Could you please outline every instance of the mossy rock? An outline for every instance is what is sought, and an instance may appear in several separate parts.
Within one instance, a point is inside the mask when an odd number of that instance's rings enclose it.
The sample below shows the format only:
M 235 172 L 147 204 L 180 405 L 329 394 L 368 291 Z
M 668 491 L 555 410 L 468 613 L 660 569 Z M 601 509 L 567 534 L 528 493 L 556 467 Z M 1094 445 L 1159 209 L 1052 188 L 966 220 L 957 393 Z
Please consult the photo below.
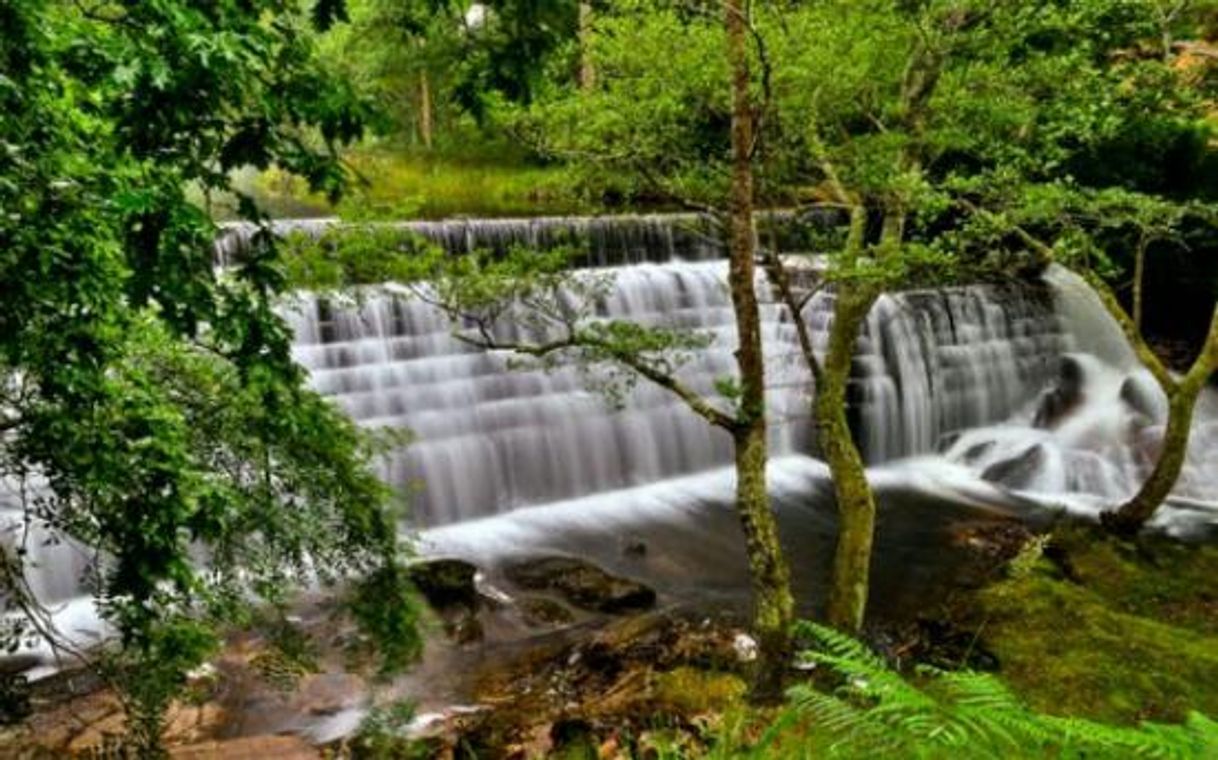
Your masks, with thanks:
M 575 617 L 574 613 L 560 602 L 545 597 L 529 596 L 516 600 L 522 617 L 527 625 L 538 628 L 557 627 L 568 625 L 574 621 Z
M 434 609 L 443 610 L 455 607 L 464 607 L 472 610 L 477 608 L 479 600 L 475 582 L 477 568 L 472 564 L 463 560 L 452 558 L 434 558 L 412 564 L 408 570 L 411 581 L 425 599 Z
M 636 581 L 615 576 L 585 561 L 569 557 L 552 556 L 523 561 L 505 568 L 505 575 L 512 583 L 527 590 L 555 592 L 575 607 L 589 611 L 616 614 L 648 609 L 655 604 L 656 594 L 652 589 Z

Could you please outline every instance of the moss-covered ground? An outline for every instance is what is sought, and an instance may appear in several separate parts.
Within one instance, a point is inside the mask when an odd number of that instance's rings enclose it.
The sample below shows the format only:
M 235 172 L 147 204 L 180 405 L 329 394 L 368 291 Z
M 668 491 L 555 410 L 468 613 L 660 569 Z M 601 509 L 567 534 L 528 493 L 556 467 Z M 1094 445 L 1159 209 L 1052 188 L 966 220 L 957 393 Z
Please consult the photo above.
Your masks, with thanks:
M 1000 674 L 1033 708 L 1053 714 L 1084 717 L 1115 723 L 1130 723 L 1142 720 L 1176 721 L 1192 710 L 1218 716 L 1218 547 L 1183 544 L 1161 538 L 1148 538 L 1135 543 L 1122 542 L 1089 528 L 1069 527 L 1054 532 L 1041 561 L 975 594 L 969 620 L 979 634 L 979 642 L 997 658 Z

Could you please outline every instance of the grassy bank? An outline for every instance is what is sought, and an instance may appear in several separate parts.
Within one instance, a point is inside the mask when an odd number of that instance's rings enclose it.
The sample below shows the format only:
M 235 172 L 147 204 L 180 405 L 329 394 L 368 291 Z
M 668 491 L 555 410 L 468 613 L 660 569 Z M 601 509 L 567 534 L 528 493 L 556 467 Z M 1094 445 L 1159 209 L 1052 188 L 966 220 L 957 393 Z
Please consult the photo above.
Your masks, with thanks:
M 1074 528 L 1056 532 L 1044 559 L 1020 577 L 1009 578 L 977 594 L 968 622 L 980 633 L 980 642 L 996 656 L 1002 677 L 1033 707 L 1045 712 L 1127 724 L 1142 720 L 1179 721 L 1192 709 L 1218 717 L 1218 547 L 1184 545 L 1163 539 L 1146 539 L 1137 544 L 1124 543 L 1090 530 Z
M 304 180 L 276 169 L 242 175 L 240 185 L 274 215 L 287 217 L 337 215 L 353 219 L 438 219 L 456 216 L 500 217 L 569 214 L 587 210 L 573 198 L 560 168 L 534 165 L 509 155 L 462 158 L 442 154 L 379 147 L 353 150 L 344 157 L 357 180 L 349 195 L 335 207 L 321 195 L 309 192 Z

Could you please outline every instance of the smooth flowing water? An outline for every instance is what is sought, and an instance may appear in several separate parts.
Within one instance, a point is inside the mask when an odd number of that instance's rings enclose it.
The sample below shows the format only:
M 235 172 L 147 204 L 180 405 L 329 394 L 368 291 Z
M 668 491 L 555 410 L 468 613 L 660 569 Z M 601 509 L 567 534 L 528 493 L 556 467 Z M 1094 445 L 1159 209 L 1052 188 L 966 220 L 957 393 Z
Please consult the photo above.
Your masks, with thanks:
M 617 409 L 591 389 L 596 381 L 574 366 L 554 370 L 513 368 L 511 354 L 478 350 L 452 336 L 454 327 L 443 313 L 419 299 L 398 294 L 368 293 L 358 304 L 345 306 L 312 296 L 301 296 L 289 313 L 297 335 L 296 354 L 320 392 L 332 397 L 362 424 L 409 428 L 418 441 L 392 457 L 383 470 L 389 482 L 404 487 L 417 482 L 413 513 L 420 525 L 439 525 L 713 469 L 732 462 L 731 438 L 703 421 L 670 392 L 642 381 Z M 1044 287 L 975 287 L 886 295 L 876 304 L 859 345 L 852 386 L 856 424 L 867 460 L 877 463 L 933 451 L 949 435 L 1006 418 L 1046 385 L 1070 343 Z M 614 277 L 612 293 L 598 308 L 600 318 L 686 328 L 712 337 L 710 348 L 697 353 L 678 375 L 690 388 L 714 398 L 715 380 L 734 377 L 734 326 L 723 261 L 641 264 L 596 272 Z M 789 316 L 767 297 L 763 306 L 771 448 L 777 454 L 814 452 L 809 412 L 813 390 Z M 823 292 L 807 307 L 816 346 L 826 344 L 833 297 Z
M 417 439 L 381 464 L 384 478 L 410 495 L 413 527 L 422 528 L 424 550 L 494 562 L 496 557 L 557 551 L 580 554 L 673 593 L 747 587 L 740 542 L 731 511 L 731 442 L 666 391 L 641 381 L 615 408 L 592 389 L 596 378 L 573 367 L 521 369 L 504 353 L 477 350 L 455 338 L 448 318 L 400 287 L 369 289 L 346 301 L 298 293 L 283 309 L 296 334 L 295 353 L 316 388 L 364 425 L 408 427 Z M 1067 271 L 1053 268 L 1043 282 L 999 287 L 986 285 L 887 294 L 877 302 L 858 341 L 850 389 L 850 416 L 881 498 L 881 551 L 876 558 L 896 584 L 915 582 L 940 559 L 925 527 L 962 512 L 997 510 L 1034 519 L 1061 508 L 1092 516 L 1132 493 L 1153 465 L 1166 417 L 1163 396 L 1137 363 L 1119 330 L 1084 284 Z M 657 215 L 644 217 L 466 221 L 402 225 L 457 254 L 473 249 L 578 244 L 597 277 L 613 277 L 612 291 L 597 306 L 597 317 L 692 329 L 714 339 L 679 370 L 682 381 L 726 408 L 728 401 L 716 396 L 717 381 L 734 376 L 734 329 L 721 249 L 702 217 Z M 814 389 L 798 349 L 794 325 L 759 277 L 767 371 L 772 487 L 786 538 L 807 571 L 796 582 L 814 599 L 833 532 L 833 501 L 824 466 L 816 461 L 810 412 Z M 1157 527 L 1178 534 L 1201 534 L 1218 526 L 1218 399 L 1203 397 L 1184 474 L 1169 507 L 1156 518 Z M 84 559 L 71 545 L 33 540 L 31 586 L 59 612 L 64 631 L 100 636 L 94 615 L 78 597 Z M 823 350 L 832 313 L 832 293 L 818 292 L 805 313 L 818 351 Z M 251 227 L 235 226 L 217 244 L 217 262 L 231 266 L 250 242 Z M 11 544 L 21 536 L 18 493 L 0 491 L 0 507 L 12 528 L 3 539 Z M 649 545 L 645 560 L 627 564 L 621 549 L 642 535 Z M 279 224 L 277 230 L 320 234 L 332 221 Z

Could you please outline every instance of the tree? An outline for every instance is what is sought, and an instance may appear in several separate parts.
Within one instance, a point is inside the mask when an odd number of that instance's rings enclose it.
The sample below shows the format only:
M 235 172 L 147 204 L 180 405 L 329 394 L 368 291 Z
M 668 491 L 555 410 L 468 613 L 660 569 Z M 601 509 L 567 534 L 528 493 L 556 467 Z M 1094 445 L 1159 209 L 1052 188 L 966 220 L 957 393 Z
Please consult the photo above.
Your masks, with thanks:
M 751 87 L 747 34 L 750 17 L 750 0 L 726 0 L 724 7 L 728 63 L 731 79 L 731 165 L 729 231 L 729 281 L 737 331 L 736 356 L 740 381 L 740 394 L 733 433 L 736 474 L 736 506 L 741 520 L 752 575 L 755 607 L 754 628 L 760 642 L 759 671 L 753 687 L 755 696 L 767 698 L 779 693 L 789 651 L 790 633 L 794 611 L 787 564 L 780 543 L 776 521 L 770 509 L 766 480 L 767 449 L 766 445 L 765 370 L 755 276 L 755 254 L 753 163 L 755 115 Z
M 1011 226 L 1012 216 L 1034 216 L 1047 223 L 1049 189 L 1082 198 L 1127 187 L 1142 199 L 1138 208 L 1109 204 L 1104 231 L 1137 228 L 1150 240 L 1164 235 L 1172 217 L 1146 211 L 1152 199 L 1178 217 L 1189 199 L 1170 195 L 1182 185 L 1164 175 L 1196 176 L 1207 151 L 1201 117 L 1208 91 L 1204 72 L 1190 72 L 1191 87 L 1179 87 L 1181 75 L 1160 49 L 1166 28 L 1176 40 L 1191 17 L 1151 1 L 1096 0 L 1011 4 L 963 0 L 930 0 L 916 3 L 834 2 L 755 7 L 745 26 L 757 75 L 750 86 L 757 95 L 754 163 L 763 204 L 841 208 L 852 221 L 832 253 L 826 282 L 835 294 L 835 315 L 827 348 L 819 356 L 799 316 L 794 320 L 817 391 L 814 403 L 820 449 L 831 467 L 841 523 L 829 608 L 830 620 L 848 631 L 863 623 L 876 506 L 845 414 L 853 343 L 875 297 L 886 288 L 1035 275 L 1053 259 L 1110 274 L 1096 248 L 1121 244 L 1109 238 L 1090 248 L 1077 246 L 1081 225 L 1072 223 L 1054 246 L 1037 247 Z M 600 15 L 590 46 L 599 77 L 592 92 L 553 86 L 517 119 L 515 128 L 541 151 L 570 163 L 589 193 L 668 199 L 719 217 L 732 170 L 726 126 L 734 112 L 715 83 L 727 75 L 715 58 L 719 40 L 703 6 L 638 1 Z M 791 277 L 775 250 L 762 250 L 765 267 L 788 310 L 798 316 L 808 300 L 792 292 Z M 1174 481 L 1172 458 L 1165 458 L 1166 473 L 1150 483 Z
M 5 604 L 21 613 L 4 632 L 6 646 L 31 637 L 50 637 L 62 652 L 79 653 L 120 691 L 127 709 L 130 749 L 140 756 L 157 755 L 164 711 L 192 669 L 218 647 L 220 631 L 249 621 L 256 606 L 281 611 L 298 584 L 354 582 L 352 611 L 379 642 L 386 667 L 399 668 L 416 655 L 418 642 L 390 494 L 367 465 L 377 443 L 305 386 L 304 372 L 290 359 L 290 331 L 275 311 L 284 283 L 274 242 L 266 235 L 234 271 L 218 274 L 213 267 L 214 224 L 187 196 L 188 185 L 208 194 L 228 190 L 231 169 L 277 163 L 331 194 L 343 189 L 335 146 L 359 135 L 368 106 L 316 66 L 309 27 L 327 27 L 342 14 L 342 3 L 318 2 L 307 19 L 295 3 L 276 0 L 230 4 L 171 2 L 72 4 L 44 0 L 0 1 L 0 107 L 0 272 L 0 475 L 16 489 L 14 538 L 0 555 Z M 37 532 L 86 548 L 92 558 L 83 585 L 117 635 L 113 645 L 86 654 L 60 636 L 29 590 L 35 557 L 26 541 Z M 257 210 L 243 198 L 242 211 L 257 220 Z
M 964 240 L 978 233 L 982 240 L 1026 247 L 1042 261 L 1060 261 L 1082 271 L 1168 399 L 1168 418 L 1155 464 L 1145 480 L 1127 501 L 1101 516 L 1105 525 L 1125 535 L 1138 533 L 1172 491 L 1184 466 L 1195 403 L 1218 365 L 1218 308 L 1201 337 L 1197 356 L 1183 376 L 1174 376 L 1143 338 L 1143 282 L 1148 252 L 1157 241 L 1180 245 L 1188 233 L 1212 247 L 1215 215 L 1213 191 L 1189 175 L 1213 157 L 1208 116 L 1215 85 L 1213 65 L 1180 66 L 1173 40 L 1194 34 L 1203 22 L 1208 3 L 1091 3 L 1071 9 L 1083 44 L 1060 59 L 1071 64 L 1072 86 L 1041 107 L 1082 138 L 1027 157 L 1041 162 L 977 176 L 960 184 L 969 199 L 962 202 L 971 219 L 962 230 Z M 1121 276 L 1126 267 L 1132 268 L 1131 316 L 1108 283 Z M 1041 84 L 1055 67 L 1026 78 L 1022 86 Z M 1116 22 L 1099 29 L 1095 18 L 1119 13 Z M 1115 170 L 1107 150 L 1127 159 Z M 1165 162 L 1164 150 L 1176 154 Z

